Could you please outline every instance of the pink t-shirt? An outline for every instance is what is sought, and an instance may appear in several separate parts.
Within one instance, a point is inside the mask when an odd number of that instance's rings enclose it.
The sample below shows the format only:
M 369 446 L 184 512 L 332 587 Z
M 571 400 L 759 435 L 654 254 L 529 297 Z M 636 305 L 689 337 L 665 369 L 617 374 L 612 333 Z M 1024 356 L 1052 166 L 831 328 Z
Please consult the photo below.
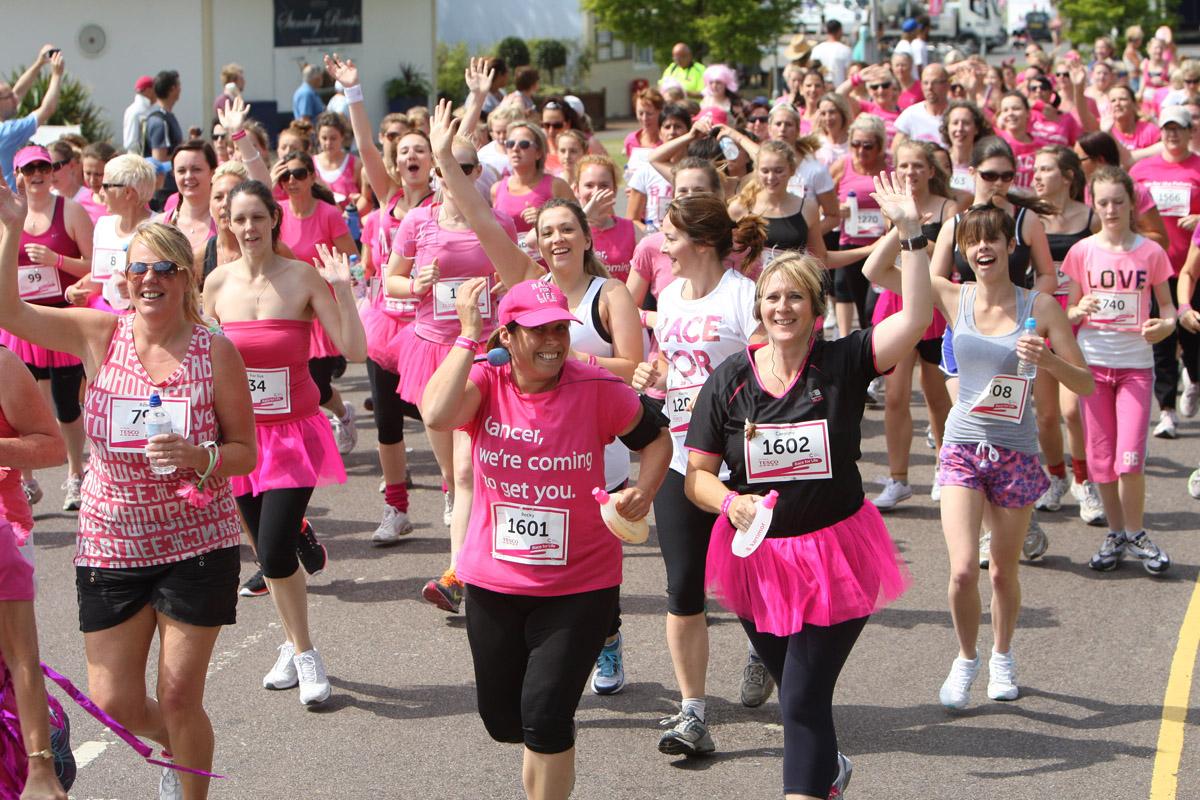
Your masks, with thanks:
M 613 217 L 614 225 L 606 230 L 596 226 L 592 226 L 593 252 L 608 269 L 611 276 L 624 282 L 628 280 L 631 268 L 630 264 L 637 244 L 635 226 L 630 219 L 619 217 Z
M 92 190 L 85 186 L 78 191 L 73 199 L 83 207 L 94 225 L 100 217 L 109 214 L 107 207 Z
M 404 217 L 392 243 L 393 250 L 414 261 L 413 269 L 418 270 L 438 259 L 439 278 L 433 289 L 419 299 L 414 331 L 423 338 L 440 344 L 452 344 L 462 329 L 454 305 L 454 295 L 457 287 L 470 278 L 486 277 L 489 281 L 486 309 L 481 308 L 484 326 L 483 336 L 489 336 L 495 325 L 495 297 L 492 293 L 494 268 L 474 232 L 445 229 L 437 224 L 438 206 L 427 206 L 411 210 Z M 493 215 L 511 239 L 516 241 L 516 230 L 512 217 L 495 209 Z
M 631 261 L 631 269 L 649 283 L 651 295 L 657 298 L 662 289 L 677 278 L 671 273 L 669 257 L 660 252 L 665 235 L 660 231 L 645 236 L 636 246 Z
M 1140 335 L 1141 326 L 1150 316 L 1150 304 L 1152 288 L 1167 281 L 1173 274 L 1167 255 L 1157 243 L 1138 235 L 1130 252 L 1115 252 L 1102 246 L 1099 237 L 1091 236 L 1071 246 L 1062 264 L 1063 273 L 1079 284 L 1084 295 L 1095 295 L 1102 308 L 1085 319 L 1078 335 L 1079 344 L 1089 365 L 1110 368 L 1149 368 L 1153 366 L 1152 346 Z
M 869 101 L 861 101 L 860 106 L 862 113 L 868 113 L 879 117 L 884 120 L 886 134 L 889 147 L 895 135 L 896 131 L 895 123 L 904 107 L 894 111 L 889 111 Z
M 1083 131 L 1082 126 L 1075 116 L 1061 112 L 1054 121 L 1047 120 L 1041 113 L 1035 111 L 1031 113 L 1029 128 L 1031 135 L 1036 139 L 1042 139 L 1051 144 L 1067 146 L 1073 146 Z
M 1161 155 L 1142 159 L 1133 165 L 1129 173 L 1136 184 L 1144 185 L 1152 196 L 1165 225 L 1169 242 L 1168 255 L 1171 264 L 1177 274 L 1185 262 L 1191 233 L 1179 225 L 1181 217 L 1200 213 L 1200 156 L 1189 154 L 1182 162 L 1168 164 Z
M 603 369 L 567 359 L 555 389 L 537 394 L 521 394 L 513 383 L 510 366 L 475 365 L 469 376 L 482 395 L 477 415 L 466 427 L 472 439 L 475 495 L 467 535 L 456 566 L 457 575 L 464 582 L 502 593 L 538 596 L 554 596 L 598 590 L 621 584 L 621 542 L 604 526 L 591 489 L 604 485 L 604 447 L 632 423 L 641 405 L 635 392 Z
M 624 151 L 627 158 L 633 154 L 633 150 L 643 148 L 649 150 L 662 144 L 661 138 L 650 147 L 642 146 L 640 138 L 642 131 L 640 128 L 631 132 L 625 138 L 623 144 Z
M 1031 132 L 1032 140 L 1028 142 L 1022 142 L 1018 140 L 1007 131 L 997 131 L 997 134 L 1009 144 L 1017 161 L 1016 176 L 1012 185 L 1017 188 L 1031 188 L 1037 150 L 1049 143 Z
M 1133 135 L 1124 134 L 1116 125 L 1109 131 L 1114 138 L 1128 149 L 1133 150 L 1144 148 L 1160 142 L 1160 132 L 1156 125 L 1146 120 L 1139 119 L 1135 123 Z
M 334 240 L 340 237 L 349 235 L 349 230 L 340 210 L 334 205 L 318 200 L 311 215 L 302 219 L 295 216 L 288 202 L 282 202 L 282 220 L 280 240 L 287 244 L 297 259 L 312 264 L 317 257 L 316 245 L 320 243 L 332 248 Z
M 925 100 L 922 87 L 920 81 L 916 81 L 899 95 L 898 101 L 898 105 L 901 110 L 905 109 L 912 105 Z

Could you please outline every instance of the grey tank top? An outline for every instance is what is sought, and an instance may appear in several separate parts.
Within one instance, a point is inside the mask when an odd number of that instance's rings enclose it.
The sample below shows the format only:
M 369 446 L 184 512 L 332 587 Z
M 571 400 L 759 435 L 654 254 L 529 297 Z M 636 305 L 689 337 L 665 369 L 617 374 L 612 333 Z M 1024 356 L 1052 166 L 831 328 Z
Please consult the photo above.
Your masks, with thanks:
M 991 336 L 982 334 L 976 329 L 973 311 L 977 285 L 964 284 L 960 293 L 958 316 L 953 329 L 953 347 L 959 370 L 959 399 L 952 409 L 947 420 L 944 442 L 963 445 L 988 445 L 1034 455 L 1038 453 L 1036 424 L 1033 408 L 1032 388 L 1030 384 L 1019 423 L 971 411 L 985 398 L 983 393 L 992 394 L 989 386 L 997 375 L 1016 376 L 1018 362 L 1016 344 L 1023 331 L 1024 320 L 1031 314 L 1037 292 L 1016 287 L 1017 325 L 1009 332 Z

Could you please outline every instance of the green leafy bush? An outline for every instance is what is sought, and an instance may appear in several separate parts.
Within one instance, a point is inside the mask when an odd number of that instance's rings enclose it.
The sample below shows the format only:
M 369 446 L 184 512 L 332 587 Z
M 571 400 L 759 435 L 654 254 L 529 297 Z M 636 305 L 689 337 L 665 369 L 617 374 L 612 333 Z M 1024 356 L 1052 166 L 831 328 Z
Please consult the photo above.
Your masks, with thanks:
M 520 37 L 510 36 L 501 40 L 496 47 L 496 55 L 503 59 L 510 70 L 514 70 L 518 67 L 531 64 L 530 49 Z
M 64 74 L 62 81 L 57 109 L 48 121 L 49 125 L 79 125 L 83 136 L 91 142 L 110 139 L 111 129 L 103 119 L 104 109 L 92 101 L 90 90 L 69 74 Z M 49 85 L 49 69 L 47 68 L 37 79 L 25 96 L 18 111 L 18 116 L 28 115 L 40 106 Z M 9 85 L 15 84 L 27 67 L 22 66 L 13 71 L 8 78 Z

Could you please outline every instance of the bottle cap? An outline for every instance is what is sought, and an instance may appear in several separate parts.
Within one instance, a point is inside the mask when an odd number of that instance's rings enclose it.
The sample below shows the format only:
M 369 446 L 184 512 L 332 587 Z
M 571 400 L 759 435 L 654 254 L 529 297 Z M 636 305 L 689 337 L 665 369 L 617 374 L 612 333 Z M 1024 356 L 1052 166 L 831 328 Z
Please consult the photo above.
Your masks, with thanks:
M 608 503 L 610 499 L 610 495 L 601 487 L 597 487 L 593 489 L 592 494 L 594 498 L 599 504 L 603 505 Z
M 161 407 L 161 400 L 160 396 L 156 393 L 151 393 L 149 400 L 149 407 L 154 408 Z
M 1027 331 L 1035 331 L 1037 326 L 1036 319 L 1031 316 L 1025 319 L 1024 324 L 1024 329 Z
M 777 490 L 770 490 L 760 503 L 765 509 L 773 509 L 777 502 L 779 494 Z
M 847 197 L 857 197 L 857 195 L 855 191 L 850 191 L 847 193 Z

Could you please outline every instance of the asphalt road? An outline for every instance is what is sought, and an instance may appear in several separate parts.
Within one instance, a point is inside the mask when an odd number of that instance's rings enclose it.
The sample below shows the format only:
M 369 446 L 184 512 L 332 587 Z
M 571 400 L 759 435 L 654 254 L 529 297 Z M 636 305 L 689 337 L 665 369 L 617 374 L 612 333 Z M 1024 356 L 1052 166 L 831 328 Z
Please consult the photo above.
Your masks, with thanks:
M 1079 523 L 1074 507 L 1041 517 L 1052 543 L 1046 557 L 1022 571 L 1025 604 L 1015 646 L 1023 697 L 1011 704 L 987 701 L 981 678 L 968 711 L 951 716 L 937 704 L 937 691 L 956 651 L 945 596 L 947 565 L 936 508 L 926 497 L 935 461 L 916 424 L 911 477 L 919 494 L 887 518 L 914 579 L 908 594 L 872 619 L 845 669 L 835 702 L 841 747 L 855 762 L 851 798 L 1147 798 L 1150 794 L 1165 691 L 1177 640 L 1200 563 L 1196 505 L 1184 492 L 1200 426 L 1188 421 L 1178 442 L 1151 441 L 1147 527 L 1175 560 L 1169 574 L 1155 580 L 1133 562 L 1102 576 L 1085 567 L 1104 532 Z M 334 689 L 332 700 L 318 713 L 300 707 L 294 691 L 272 692 L 260 688 L 282 636 L 269 598 L 242 599 L 238 624 L 222 632 L 209 674 L 207 704 L 217 732 L 216 770 L 230 777 L 214 783 L 213 798 L 365 797 L 520 798 L 520 748 L 490 741 L 475 713 L 473 678 L 462 618 L 445 614 L 419 599 L 421 585 L 444 568 L 448 552 L 436 468 L 422 435 L 412 429 L 415 533 L 393 549 L 375 549 L 368 541 L 382 510 L 372 426 L 363 421 L 358 448 L 346 458 L 350 483 L 318 491 L 308 514 L 332 556 L 328 570 L 310 583 L 313 636 L 328 665 Z M 653 536 L 645 546 L 627 548 L 622 602 L 629 686 L 608 699 L 585 694 L 579 715 L 577 798 L 779 797 L 783 735 L 774 698 L 759 710 L 744 709 L 737 700 L 745 646 L 739 624 L 726 612 L 713 613 L 708 715 L 719 751 L 714 758 L 694 761 L 664 757 L 656 749 L 658 719 L 674 711 L 678 697 L 664 640 L 664 571 Z M 84 686 L 86 676 L 73 587 L 74 515 L 57 512 L 62 497 L 55 487 L 37 508 L 38 612 L 44 659 Z M 73 743 L 82 766 L 72 798 L 155 798 L 158 773 L 79 710 L 73 712 Z M 1198 713 L 1188 712 L 1178 795 L 1158 794 L 1155 799 L 1200 797 Z M 881 410 L 869 410 L 864 421 L 864 476 L 869 480 L 885 475 Z M 340 384 L 357 403 L 365 390 L 364 372 L 356 366 Z M 248 548 L 244 548 L 243 578 L 253 570 Z M 46 472 L 42 484 L 57 487 L 57 473 Z

